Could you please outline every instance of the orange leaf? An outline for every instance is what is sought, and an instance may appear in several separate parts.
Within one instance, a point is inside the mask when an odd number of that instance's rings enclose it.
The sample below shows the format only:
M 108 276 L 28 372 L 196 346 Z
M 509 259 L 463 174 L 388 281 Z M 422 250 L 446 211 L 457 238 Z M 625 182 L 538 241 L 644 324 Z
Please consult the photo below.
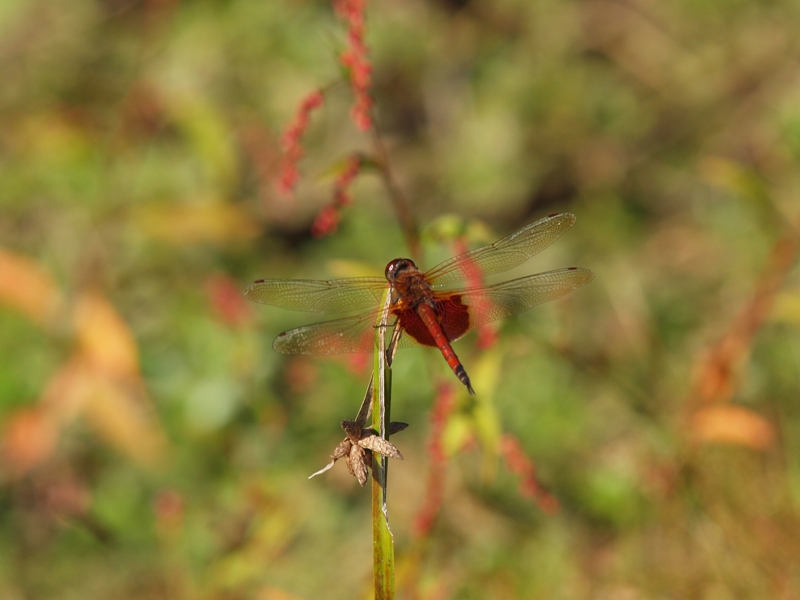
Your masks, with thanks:
M 81 373 L 79 394 L 73 405 L 78 406 L 100 436 L 124 453 L 138 462 L 150 466 L 156 465 L 166 452 L 167 444 L 159 423 L 147 401 L 146 391 L 139 372 L 138 347 L 131 329 L 105 297 L 95 291 L 81 294 L 75 305 L 74 317 L 79 353 L 73 367 Z
M 47 459 L 55 450 L 59 430 L 79 415 L 85 416 L 101 437 L 136 461 L 146 465 L 155 465 L 162 459 L 167 449 L 167 443 L 159 423 L 147 401 L 145 387 L 139 372 L 138 348 L 131 330 L 112 305 L 99 293 L 89 292 L 81 295 L 75 303 L 74 320 L 78 352 L 51 377 L 36 409 L 22 411 L 9 420 L 0 450 L 15 475 L 20 475 Z
M 739 445 L 763 451 L 771 447 L 775 440 L 775 430 L 773 425 L 763 417 L 746 408 L 734 405 L 725 404 L 711 406 L 700 409 L 693 416 L 691 422 L 692 433 L 697 440 L 704 443 L 725 443 Z
M 52 278 L 36 261 L 24 256 L 0 249 L 0 301 L 24 314 L 39 325 L 46 325 L 53 317 L 56 312 L 61 296 L 58 287 Z
M 43 461 L 52 454 L 56 444 L 58 431 L 55 422 L 47 412 L 39 408 L 26 408 L 17 411 L 6 421 L 0 446 L 0 454 L 3 458 L 2 462 L 11 472 L 15 476 L 20 476 Z
M 14 476 L 20 476 L 49 458 L 54 452 L 60 431 L 79 415 L 85 416 L 98 434 L 110 444 L 141 464 L 152 466 L 162 459 L 167 449 L 167 443 L 159 424 L 146 400 L 143 384 L 137 376 L 116 380 L 78 356 L 67 362 L 50 379 L 37 407 L 18 411 L 7 422 L 0 447 L 0 454 Z
M 113 306 L 99 293 L 88 292 L 81 295 L 76 304 L 74 314 L 77 340 L 82 355 L 89 367 L 112 376 L 121 377 L 138 376 L 139 371 L 138 358 L 138 348 L 131 330 Z
M 14 476 L 20 476 L 48 459 L 54 451 L 61 428 L 73 418 L 81 410 L 86 391 L 86 371 L 79 361 L 72 360 L 60 368 L 49 380 L 38 404 L 35 408 L 24 408 L 13 413 L 6 423 L 0 453 L 4 458 L 3 462 L 9 465 Z

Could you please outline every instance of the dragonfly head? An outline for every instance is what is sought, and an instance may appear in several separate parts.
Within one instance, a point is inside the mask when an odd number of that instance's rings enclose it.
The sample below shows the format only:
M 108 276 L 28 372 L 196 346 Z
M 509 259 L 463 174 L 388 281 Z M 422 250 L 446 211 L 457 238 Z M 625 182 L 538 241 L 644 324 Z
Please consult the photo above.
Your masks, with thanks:
M 398 258 L 388 263 L 385 272 L 385 277 L 389 283 L 395 283 L 398 278 L 402 274 L 411 270 L 418 270 L 415 264 L 412 260 L 405 258 Z

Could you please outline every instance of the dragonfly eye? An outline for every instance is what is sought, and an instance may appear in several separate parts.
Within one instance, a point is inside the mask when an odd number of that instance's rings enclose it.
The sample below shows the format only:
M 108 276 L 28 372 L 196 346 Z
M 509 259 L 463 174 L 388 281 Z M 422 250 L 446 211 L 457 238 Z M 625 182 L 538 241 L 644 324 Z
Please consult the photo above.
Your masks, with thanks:
M 416 266 L 412 260 L 403 258 L 392 260 L 386 267 L 385 274 L 386 279 L 391 283 L 395 282 L 400 273 L 416 267 Z

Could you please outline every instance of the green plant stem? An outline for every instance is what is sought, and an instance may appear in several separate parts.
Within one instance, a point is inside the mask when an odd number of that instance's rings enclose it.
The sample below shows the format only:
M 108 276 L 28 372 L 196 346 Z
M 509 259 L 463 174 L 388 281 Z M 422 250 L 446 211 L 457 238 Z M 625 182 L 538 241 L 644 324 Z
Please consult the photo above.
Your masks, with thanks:
M 386 490 L 388 458 L 373 452 L 372 475 L 372 509 L 374 584 L 376 600 L 394 599 L 394 560 L 393 537 L 388 524 L 388 514 L 386 504 Z M 372 402 L 372 427 L 388 440 L 389 433 L 391 390 L 391 365 L 387 359 L 385 334 L 387 325 L 388 309 L 391 300 L 390 291 L 387 290 L 381 317 L 376 328 L 377 349 L 375 353 Z

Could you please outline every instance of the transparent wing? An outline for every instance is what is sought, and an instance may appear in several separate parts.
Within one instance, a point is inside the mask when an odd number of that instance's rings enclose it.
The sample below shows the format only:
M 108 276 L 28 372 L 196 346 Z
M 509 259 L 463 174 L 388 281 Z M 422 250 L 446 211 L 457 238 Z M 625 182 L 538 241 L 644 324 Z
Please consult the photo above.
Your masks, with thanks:
M 595 277 L 590 270 L 572 267 L 537 274 L 508 281 L 485 287 L 468 289 L 460 293 L 461 302 L 469 307 L 469 324 L 465 331 L 462 327 L 448 331 L 447 320 L 443 320 L 443 328 L 451 341 L 458 339 L 478 326 L 523 312 L 537 305 L 556 299 L 569 293 L 575 289 L 588 283 Z
M 575 224 L 576 217 L 569 213 L 558 213 L 547 217 L 528 225 L 490 245 L 457 256 L 439 264 L 425 273 L 426 279 L 435 287 L 451 285 L 463 281 L 475 281 L 487 275 L 504 272 L 521 264 L 550 245 Z
M 352 353 L 371 352 L 374 345 L 374 328 L 382 308 L 378 308 L 363 314 L 314 324 L 293 329 L 280 334 L 273 342 L 273 347 L 277 352 L 285 354 L 323 355 L 330 355 Z
M 373 307 L 379 303 L 388 284 L 385 279 L 369 277 L 332 280 L 307 280 L 277 279 L 259 280 L 249 285 L 243 294 L 249 299 L 260 303 L 297 311 L 343 313 Z
M 459 339 L 480 325 L 526 311 L 534 306 L 556 299 L 591 281 L 595 277 L 590 270 L 572 267 L 533 275 L 497 284 L 442 295 L 436 302 L 436 310 L 445 333 L 451 342 Z M 350 353 L 372 352 L 374 344 L 374 328 L 382 308 L 377 308 L 360 315 L 322 322 L 289 330 L 279 335 L 273 343 L 273 349 L 284 354 L 327 355 Z M 423 345 L 436 345 L 421 331 L 424 327 L 414 312 L 407 314 L 406 323 L 410 330 L 400 338 L 399 348 Z M 464 322 L 468 313 L 468 322 Z

